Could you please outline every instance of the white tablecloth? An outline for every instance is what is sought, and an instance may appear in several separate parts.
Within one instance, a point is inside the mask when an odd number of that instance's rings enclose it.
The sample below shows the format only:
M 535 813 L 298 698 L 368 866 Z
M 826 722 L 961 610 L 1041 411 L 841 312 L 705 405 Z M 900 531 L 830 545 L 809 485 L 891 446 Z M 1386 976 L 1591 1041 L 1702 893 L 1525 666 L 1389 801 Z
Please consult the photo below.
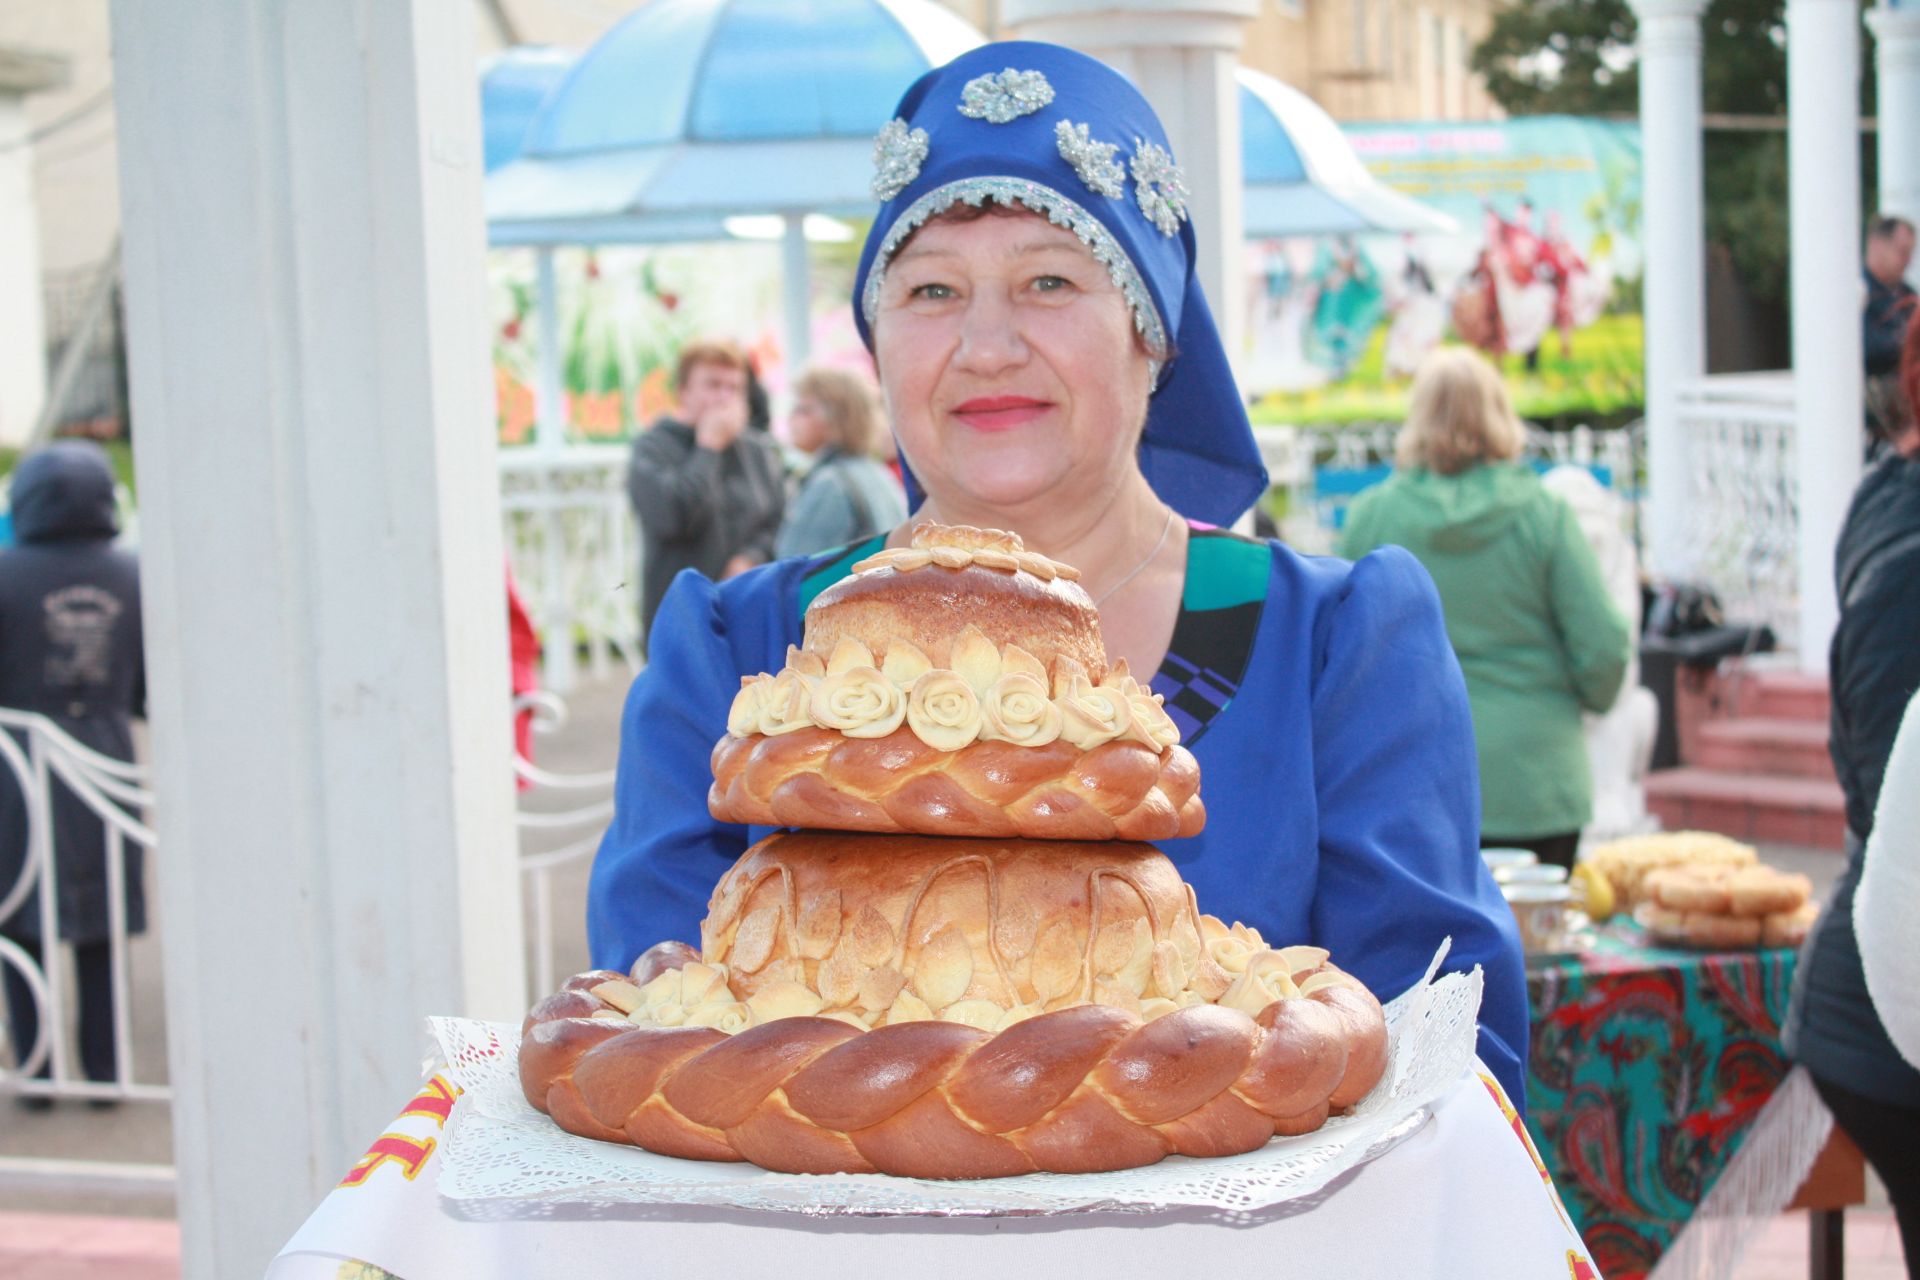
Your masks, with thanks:
M 1196 1209 L 983 1219 L 852 1218 L 675 1207 L 526 1204 L 443 1200 L 435 1191 L 435 1153 L 453 1090 L 441 1076 L 427 1086 L 289 1242 L 268 1273 L 269 1280 L 334 1280 L 347 1259 L 370 1263 L 406 1280 L 664 1275 L 777 1276 L 779 1280 L 897 1275 L 924 1278 L 1103 1277 L 1198 1275 L 1400 1280 L 1598 1280 L 1542 1166 L 1490 1076 L 1481 1071 L 1462 1080 L 1439 1104 L 1431 1121 L 1395 1148 L 1314 1196 L 1242 1217 Z

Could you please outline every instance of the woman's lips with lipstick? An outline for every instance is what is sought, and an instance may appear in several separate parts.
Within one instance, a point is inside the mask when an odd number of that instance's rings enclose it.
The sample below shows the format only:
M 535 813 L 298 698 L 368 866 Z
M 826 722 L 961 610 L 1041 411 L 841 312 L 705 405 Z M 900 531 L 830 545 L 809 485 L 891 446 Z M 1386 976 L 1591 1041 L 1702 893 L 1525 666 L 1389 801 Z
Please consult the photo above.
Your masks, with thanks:
M 1052 407 L 1051 402 L 1018 395 L 975 397 L 959 404 L 953 411 L 954 415 L 974 429 L 991 432 L 1008 430 L 1022 425 L 1040 416 Z

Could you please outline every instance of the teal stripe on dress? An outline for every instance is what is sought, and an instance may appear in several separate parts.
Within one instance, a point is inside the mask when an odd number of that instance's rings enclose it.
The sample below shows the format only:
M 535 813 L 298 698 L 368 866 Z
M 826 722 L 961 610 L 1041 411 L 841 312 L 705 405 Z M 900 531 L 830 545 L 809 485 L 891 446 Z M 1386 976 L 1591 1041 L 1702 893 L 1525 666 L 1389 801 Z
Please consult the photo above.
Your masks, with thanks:
M 1185 590 L 1168 651 L 1152 681 L 1152 689 L 1165 699 L 1165 707 L 1189 747 L 1203 735 L 1210 721 L 1229 705 L 1245 677 L 1257 637 L 1270 576 L 1272 552 L 1268 543 L 1217 530 L 1192 530 L 1189 541 Z
M 1263 601 L 1267 590 L 1273 553 L 1265 542 L 1247 539 L 1229 532 L 1193 530 L 1190 536 L 1187 573 L 1182 609 L 1198 612 L 1226 609 Z
M 853 565 L 882 549 L 887 535 L 881 534 L 837 552 L 825 553 L 832 558 L 804 576 L 799 585 L 798 594 L 798 608 L 803 619 L 807 610 L 818 595 L 833 584 L 850 575 Z

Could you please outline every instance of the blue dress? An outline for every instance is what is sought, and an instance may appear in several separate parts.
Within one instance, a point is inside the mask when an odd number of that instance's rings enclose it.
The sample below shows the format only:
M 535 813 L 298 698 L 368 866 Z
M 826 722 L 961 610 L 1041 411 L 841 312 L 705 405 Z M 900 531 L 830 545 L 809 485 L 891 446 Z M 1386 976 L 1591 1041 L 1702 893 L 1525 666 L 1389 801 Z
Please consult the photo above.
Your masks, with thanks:
M 1389 546 L 1351 564 L 1196 526 L 1191 535 L 1183 600 L 1168 658 L 1153 680 L 1200 766 L 1208 822 L 1202 834 L 1159 844 L 1195 890 L 1200 910 L 1254 927 L 1273 945 L 1315 943 L 1387 1000 L 1418 981 L 1443 938 L 1453 939 L 1446 968 L 1485 970 L 1478 1051 L 1517 1105 L 1523 1105 L 1528 1022 L 1522 955 L 1514 919 L 1478 854 L 1478 772 L 1466 692 L 1431 581 L 1412 555 Z M 850 550 L 767 565 L 718 586 L 689 571 L 675 579 L 653 628 L 650 665 L 634 683 L 624 713 L 614 820 L 596 857 L 589 894 L 589 940 L 595 965 L 625 970 L 643 949 L 665 939 L 695 940 L 714 884 L 744 850 L 771 830 L 717 822 L 708 815 L 709 760 L 742 674 L 779 670 L 789 644 L 799 644 L 806 604 L 883 541 L 877 538 Z

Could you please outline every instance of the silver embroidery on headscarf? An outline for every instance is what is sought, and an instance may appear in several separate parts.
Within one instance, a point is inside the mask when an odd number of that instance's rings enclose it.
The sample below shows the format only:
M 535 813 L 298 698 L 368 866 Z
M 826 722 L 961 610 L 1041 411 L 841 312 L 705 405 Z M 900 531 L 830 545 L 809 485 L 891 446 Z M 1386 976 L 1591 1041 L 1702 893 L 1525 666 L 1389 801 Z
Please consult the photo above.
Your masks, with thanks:
M 1052 102 L 1056 94 L 1043 73 L 1036 71 L 1019 71 L 1010 67 L 1001 72 L 985 74 L 969 81 L 963 88 L 959 111 L 963 115 L 997 124 L 1004 124 L 1039 110 Z
M 917 177 L 929 151 L 929 135 L 924 129 L 910 128 L 904 120 L 895 118 L 882 127 L 875 139 L 874 154 L 875 171 L 870 188 L 875 198 L 883 202 L 890 200 L 908 187 Z
M 976 207 L 988 200 L 1018 204 L 1048 218 L 1049 222 L 1073 232 L 1106 269 L 1132 310 L 1135 325 L 1153 358 L 1150 375 L 1156 385 L 1167 345 L 1166 330 L 1138 268 L 1111 232 L 1082 206 L 1052 188 L 1029 180 L 1007 177 L 977 177 L 953 181 L 920 197 L 897 217 L 877 249 L 859 304 L 870 328 L 876 320 L 884 273 L 894 252 L 915 229 L 952 206 L 962 202 Z
M 1136 186 L 1136 199 L 1143 214 L 1167 237 L 1177 235 L 1179 222 L 1187 217 L 1188 192 L 1183 175 L 1167 150 L 1153 143 L 1136 138 L 1136 150 L 1131 162 L 1131 170 Z
M 1125 169 L 1114 159 L 1119 149 L 1117 144 L 1096 141 L 1091 138 L 1089 126 L 1062 120 L 1056 125 L 1055 134 L 1059 153 L 1072 167 L 1089 189 L 1102 196 L 1117 198 L 1124 194 Z

